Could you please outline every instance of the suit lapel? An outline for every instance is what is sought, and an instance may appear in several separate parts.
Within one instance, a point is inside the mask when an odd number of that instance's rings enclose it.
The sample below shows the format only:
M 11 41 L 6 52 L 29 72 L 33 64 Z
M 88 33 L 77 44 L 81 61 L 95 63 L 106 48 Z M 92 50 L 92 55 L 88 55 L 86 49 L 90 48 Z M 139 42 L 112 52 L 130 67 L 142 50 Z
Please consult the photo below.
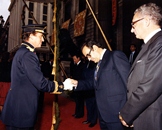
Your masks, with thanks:
M 139 53 L 136 58 L 130 70 L 130 74 L 129 72 L 130 75 L 133 70 L 138 60 L 142 59 L 141 58 L 148 49 L 149 45 L 154 42 L 155 39 L 160 35 L 161 35 L 161 33 L 162 31 L 161 31 L 157 33 L 144 45 Z
M 148 47 L 148 43 L 146 44 L 142 47 L 142 49 L 139 53 L 134 62 L 131 68 L 130 72 L 131 74 L 131 72 L 134 68 L 137 61 L 140 60 L 140 59 L 145 52 L 146 52 Z
M 108 59 L 109 60 L 108 56 L 109 57 L 108 55 L 110 55 L 110 51 L 106 50 L 105 54 L 104 54 L 101 62 L 100 67 L 97 74 L 97 77 L 101 77 L 99 75 L 101 74 L 101 70 L 102 70 L 105 63 L 105 61 L 106 63 Z

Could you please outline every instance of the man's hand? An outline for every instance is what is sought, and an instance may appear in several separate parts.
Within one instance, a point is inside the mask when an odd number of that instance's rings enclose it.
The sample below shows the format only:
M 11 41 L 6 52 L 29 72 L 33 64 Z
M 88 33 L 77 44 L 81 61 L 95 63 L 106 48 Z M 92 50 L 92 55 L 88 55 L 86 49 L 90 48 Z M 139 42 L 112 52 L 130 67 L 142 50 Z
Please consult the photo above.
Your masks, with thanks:
M 126 127 L 133 127 L 133 125 L 130 126 L 128 125 L 127 124 L 124 120 L 120 114 L 119 113 L 119 118 L 122 124 Z
M 78 84 L 78 81 L 73 79 L 70 79 L 72 84 L 74 85 L 75 88 Z
M 68 78 L 63 82 L 64 88 L 64 90 L 70 90 L 70 92 L 73 88 L 73 87 L 77 86 L 73 83 L 74 81 L 75 80 Z

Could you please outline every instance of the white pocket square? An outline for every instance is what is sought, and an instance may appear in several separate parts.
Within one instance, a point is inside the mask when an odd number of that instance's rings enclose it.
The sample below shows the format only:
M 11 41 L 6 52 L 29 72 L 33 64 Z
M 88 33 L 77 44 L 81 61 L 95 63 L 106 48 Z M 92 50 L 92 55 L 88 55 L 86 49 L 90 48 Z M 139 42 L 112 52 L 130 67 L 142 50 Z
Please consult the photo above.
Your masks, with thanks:
M 138 60 L 137 63 L 141 62 L 143 60 Z

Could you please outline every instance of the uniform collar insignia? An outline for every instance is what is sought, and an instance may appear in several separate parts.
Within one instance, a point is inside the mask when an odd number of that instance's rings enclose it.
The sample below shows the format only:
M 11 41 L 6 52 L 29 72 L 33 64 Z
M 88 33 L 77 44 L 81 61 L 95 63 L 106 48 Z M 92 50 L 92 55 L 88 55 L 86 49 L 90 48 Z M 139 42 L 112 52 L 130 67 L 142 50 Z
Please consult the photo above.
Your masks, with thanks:
M 20 45 L 25 45 L 28 50 L 32 52 L 36 51 L 35 50 L 34 47 L 30 44 L 26 42 L 25 42 Z

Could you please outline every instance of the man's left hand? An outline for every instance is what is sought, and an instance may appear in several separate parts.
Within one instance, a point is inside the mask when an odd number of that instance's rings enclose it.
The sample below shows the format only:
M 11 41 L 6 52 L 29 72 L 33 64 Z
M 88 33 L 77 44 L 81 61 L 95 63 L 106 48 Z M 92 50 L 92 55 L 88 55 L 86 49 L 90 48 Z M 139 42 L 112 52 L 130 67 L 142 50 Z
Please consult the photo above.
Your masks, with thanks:
M 124 120 L 120 114 L 119 113 L 119 118 L 122 124 L 126 127 L 133 127 L 133 125 L 129 126 Z

